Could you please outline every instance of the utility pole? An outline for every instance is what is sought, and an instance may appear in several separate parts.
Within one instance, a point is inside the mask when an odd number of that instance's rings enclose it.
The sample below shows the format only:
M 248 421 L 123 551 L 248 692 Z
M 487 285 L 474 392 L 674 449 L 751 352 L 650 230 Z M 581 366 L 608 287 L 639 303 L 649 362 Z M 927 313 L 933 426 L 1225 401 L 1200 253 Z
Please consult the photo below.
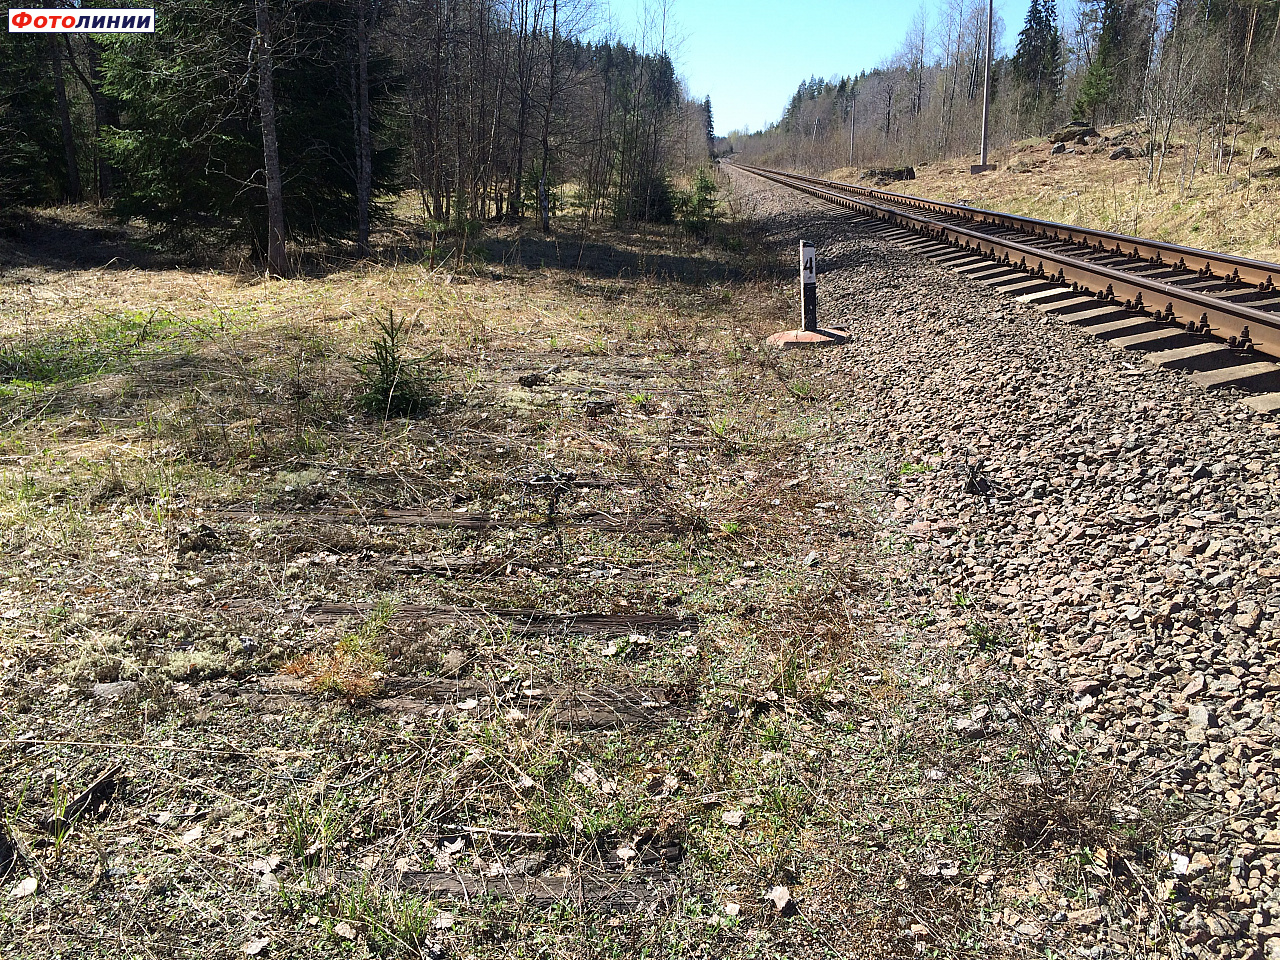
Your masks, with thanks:
M 988 12 L 986 32 L 985 66 L 984 81 L 984 94 L 981 135 L 980 163 L 971 167 L 971 174 L 976 174 L 994 169 L 994 165 L 988 165 L 988 145 L 992 51 L 994 0 L 988 0 Z

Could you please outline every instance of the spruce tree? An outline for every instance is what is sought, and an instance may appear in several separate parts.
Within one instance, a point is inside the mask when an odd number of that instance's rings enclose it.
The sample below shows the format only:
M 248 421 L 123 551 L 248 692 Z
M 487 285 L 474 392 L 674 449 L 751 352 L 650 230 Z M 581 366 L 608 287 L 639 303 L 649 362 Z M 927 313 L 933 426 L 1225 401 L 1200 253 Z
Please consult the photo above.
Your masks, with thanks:
M 249 242 L 259 252 L 267 249 L 267 196 L 264 188 L 262 132 L 255 77 L 244 68 L 255 43 L 255 3 L 244 0 L 180 0 L 169 5 L 164 34 L 104 37 L 105 87 L 121 104 L 121 123 L 107 138 L 107 151 L 122 174 L 114 205 L 123 216 L 140 216 L 172 233 L 200 232 Z M 273 76 L 286 231 L 292 237 L 322 238 L 354 236 L 357 224 L 359 152 L 353 85 L 355 20 L 352 4 L 312 0 L 296 8 L 278 3 L 282 37 L 275 43 Z M 373 150 L 373 194 L 384 192 L 392 185 L 393 152 Z M 371 62 L 374 119 L 389 92 L 385 63 Z
M 1150 9 L 1136 0 L 1088 0 L 1096 6 L 1099 28 L 1095 60 L 1102 65 L 1094 78 L 1096 87 L 1102 90 L 1101 80 L 1104 71 L 1107 79 L 1105 98 L 1096 103 L 1095 110 L 1109 108 L 1118 113 L 1137 109 L 1150 52 Z
M 1073 120 L 1087 120 L 1092 124 L 1096 124 L 1099 111 L 1111 102 L 1114 90 L 1114 75 L 1101 59 L 1095 59 L 1090 65 L 1084 76 L 1079 95 L 1073 108 Z
M 715 138 L 714 123 L 711 100 L 708 95 L 704 100 L 703 107 L 705 112 L 706 122 L 706 131 L 708 154 L 711 158 L 715 156 Z
M 1055 0 L 1043 0 L 1041 7 L 1041 14 L 1044 27 L 1041 66 L 1041 88 L 1048 103 L 1053 104 L 1061 98 L 1063 73 L 1063 44 L 1061 32 L 1058 25 L 1058 17 Z
M 66 194 L 66 165 L 58 120 L 57 102 L 52 73 L 47 62 L 48 47 L 45 35 L 13 34 L 0 32 L 0 208 L 12 204 L 39 204 L 58 199 Z
M 1015 75 L 1025 82 L 1029 81 L 1034 71 L 1034 65 L 1038 58 L 1039 26 L 1041 15 L 1040 0 L 1032 0 L 1024 22 L 1024 26 L 1019 35 L 1012 64 Z
M 1013 73 L 1027 89 L 1028 97 L 1037 108 L 1048 108 L 1055 104 L 1060 94 L 1061 82 L 1061 37 L 1057 22 L 1056 6 L 1054 0 L 1032 0 L 1012 61 Z

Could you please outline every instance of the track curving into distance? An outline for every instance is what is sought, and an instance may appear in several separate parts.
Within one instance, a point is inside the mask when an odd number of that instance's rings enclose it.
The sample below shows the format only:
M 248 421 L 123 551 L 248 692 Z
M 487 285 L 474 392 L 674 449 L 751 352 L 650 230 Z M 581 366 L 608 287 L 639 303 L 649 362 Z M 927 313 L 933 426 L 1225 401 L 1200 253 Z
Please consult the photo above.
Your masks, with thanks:
M 829 202 L 907 229 L 933 241 L 994 260 L 1007 269 L 1027 272 L 1028 278 L 1067 287 L 1082 300 L 1117 301 L 1134 314 L 1177 324 L 1196 335 L 1217 337 L 1245 353 L 1259 351 L 1280 359 L 1280 265 L 1167 243 L 932 200 L 734 162 L 734 167 Z

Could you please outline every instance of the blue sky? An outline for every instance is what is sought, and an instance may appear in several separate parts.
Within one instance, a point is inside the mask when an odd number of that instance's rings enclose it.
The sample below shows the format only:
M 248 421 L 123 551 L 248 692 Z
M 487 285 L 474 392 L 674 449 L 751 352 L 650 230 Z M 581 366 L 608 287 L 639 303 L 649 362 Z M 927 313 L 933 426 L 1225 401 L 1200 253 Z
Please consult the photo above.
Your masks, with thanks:
M 756 131 L 777 120 L 800 82 L 811 76 L 849 75 L 873 67 L 898 49 L 921 0 L 670 0 L 676 43 L 671 45 L 678 72 L 687 80 L 692 95 L 711 97 L 717 132 L 721 134 L 747 126 Z M 1005 21 L 1004 47 L 1015 42 L 1030 0 L 995 0 L 997 18 Z M 610 0 L 615 27 L 624 36 L 633 32 L 645 0 Z M 942 0 L 924 0 L 933 24 Z

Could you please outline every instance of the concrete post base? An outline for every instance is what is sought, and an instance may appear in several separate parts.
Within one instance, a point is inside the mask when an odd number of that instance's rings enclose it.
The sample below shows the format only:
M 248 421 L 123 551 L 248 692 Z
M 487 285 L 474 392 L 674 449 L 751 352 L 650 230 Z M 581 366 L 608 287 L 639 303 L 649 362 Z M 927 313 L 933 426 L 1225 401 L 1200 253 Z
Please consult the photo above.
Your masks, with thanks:
M 769 347 L 781 350 L 799 348 L 838 346 L 848 343 L 850 339 L 847 331 L 826 329 L 811 330 L 790 330 L 777 333 L 769 337 L 765 343 Z

